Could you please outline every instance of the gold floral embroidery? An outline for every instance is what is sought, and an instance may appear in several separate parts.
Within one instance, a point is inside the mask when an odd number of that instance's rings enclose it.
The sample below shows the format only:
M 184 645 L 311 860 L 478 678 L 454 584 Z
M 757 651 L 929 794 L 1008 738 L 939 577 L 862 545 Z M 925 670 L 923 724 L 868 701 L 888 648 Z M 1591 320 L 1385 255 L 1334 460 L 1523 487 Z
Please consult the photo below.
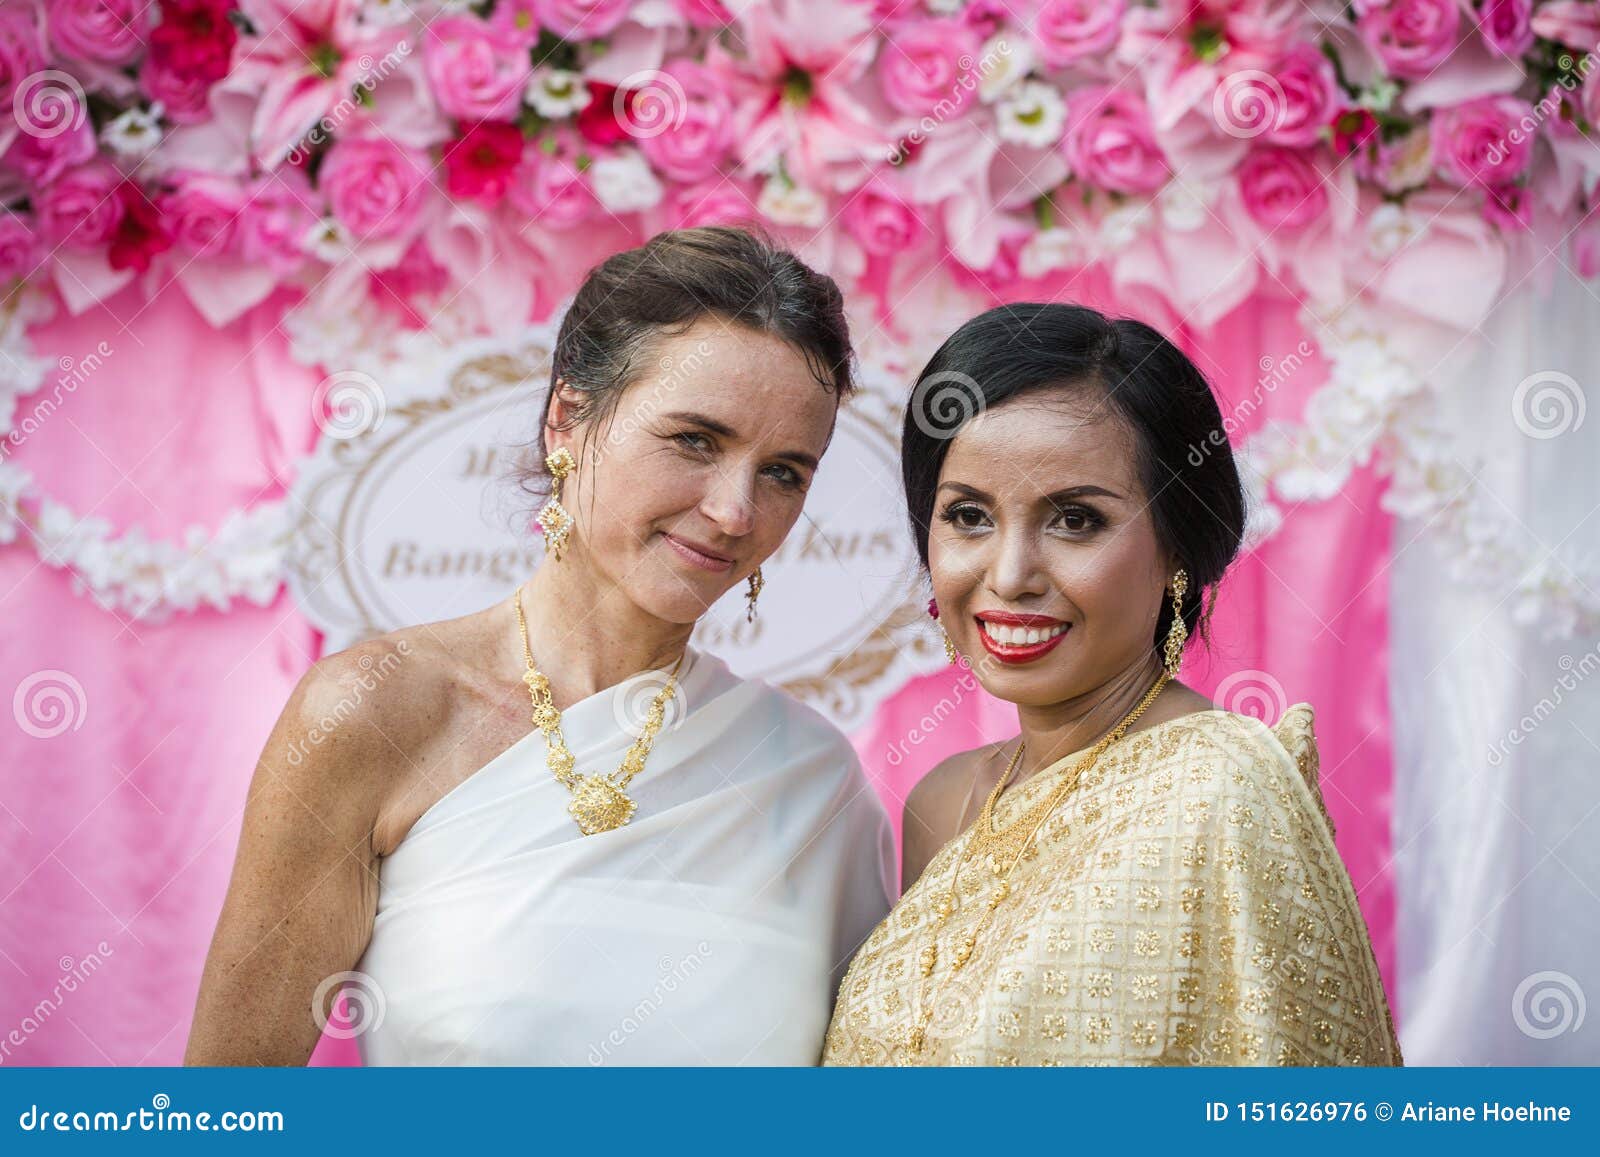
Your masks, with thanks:
M 1365 927 L 1321 798 L 1311 707 L 1297 703 L 1274 728 L 1224 712 L 1205 712 L 1137 732 L 1110 753 L 1044 828 L 1033 855 L 1012 873 L 1013 899 L 997 910 L 929 1031 L 923 1062 L 946 1064 L 1300 1064 L 1400 1064 L 1401 1057 Z M 824 1046 L 824 1064 L 907 1064 L 910 1027 L 917 1015 L 918 961 L 937 898 L 955 886 L 956 909 L 940 937 L 940 952 L 961 941 L 985 910 L 989 887 L 981 871 L 956 874 L 965 835 L 943 848 L 851 963 Z M 1060 769 L 1046 769 L 1001 798 L 998 819 L 1002 824 L 1036 801 Z

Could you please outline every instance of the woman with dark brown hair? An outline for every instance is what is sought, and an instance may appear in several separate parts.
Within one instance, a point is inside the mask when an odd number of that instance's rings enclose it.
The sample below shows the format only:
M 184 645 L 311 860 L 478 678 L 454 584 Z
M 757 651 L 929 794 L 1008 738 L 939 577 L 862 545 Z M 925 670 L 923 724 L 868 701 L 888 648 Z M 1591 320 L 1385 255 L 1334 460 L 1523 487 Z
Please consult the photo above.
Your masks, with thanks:
M 552 484 L 540 517 L 547 557 L 507 598 L 474 615 L 398 630 L 319 661 L 302 679 L 269 740 L 254 776 L 231 884 L 206 965 L 186 1060 L 206 1064 L 304 1064 L 338 990 L 349 995 L 368 1064 L 813 1064 L 818 1059 L 843 961 L 890 906 L 892 845 L 886 820 L 847 740 L 818 714 L 689 644 L 696 621 L 727 591 L 742 584 L 754 613 L 761 569 L 795 523 L 852 381 L 849 337 L 838 288 L 785 251 L 738 229 L 706 228 L 666 233 L 604 262 L 586 278 L 560 328 L 538 447 Z M 296 738 L 330 712 L 348 720 L 329 741 L 309 747 Z M 352 694 L 357 681 L 386 656 L 392 669 L 374 693 Z

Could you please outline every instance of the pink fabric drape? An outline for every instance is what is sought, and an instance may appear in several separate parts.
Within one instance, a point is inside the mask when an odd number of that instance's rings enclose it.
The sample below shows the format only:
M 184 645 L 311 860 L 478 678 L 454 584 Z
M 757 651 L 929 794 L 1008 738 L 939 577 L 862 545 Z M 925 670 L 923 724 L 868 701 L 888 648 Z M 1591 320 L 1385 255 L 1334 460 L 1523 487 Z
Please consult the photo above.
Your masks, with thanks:
M 7 1064 L 175 1064 L 182 1056 L 203 960 L 232 866 L 245 791 L 258 753 L 291 688 L 316 654 L 317 636 L 285 594 L 265 609 L 241 602 L 228 614 L 205 610 L 156 625 L 132 621 L 71 592 L 67 576 L 18 546 L 0 551 L 5 628 L 0 645 L 0 685 L 8 697 L 30 674 L 61 671 L 83 687 L 80 725 L 52 738 L 34 738 L 9 718 L 0 733 L 0 1035 Z M 215 526 L 229 508 L 281 497 L 286 467 L 312 444 L 311 394 L 318 376 L 290 361 L 267 308 L 221 331 L 211 330 L 175 291 L 146 304 L 128 292 L 77 319 L 61 318 L 36 333 L 40 354 L 80 360 L 103 339 L 113 352 L 15 454 L 45 493 L 120 530 L 137 523 L 152 535 L 176 537 L 189 525 Z M 96 970 L 64 992 L 60 980 L 96 956 Z
M 245 793 L 256 757 L 295 681 L 318 654 L 319 639 L 284 596 L 265 609 L 240 603 L 227 615 L 205 610 L 158 625 L 125 620 L 70 592 L 67 578 L 22 548 L 0 549 L 0 587 L 6 623 L 0 647 L 0 687 L 14 689 L 36 671 L 64 671 L 83 686 L 82 724 L 52 739 L 37 739 L 11 725 L 0 734 L 0 1064 L 174 1064 L 182 1055 L 203 960 L 231 868 Z M 81 512 L 170 537 L 192 524 L 213 526 L 229 507 L 279 497 L 294 458 L 312 445 L 311 395 L 318 376 L 288 359 L 273 302 L 220 332 L 209 328 L 178 293 L 145 303 L 127 294 L 77 319 L 59 319 L 36 334 L 41 355 L 78 357 L 104 339 L 114 353 L 16 455 L 47 491 Z M 1213 657 L 1190 666 L 1195 683 L 1207 692 L 1234 670 L 1262 669 L 1317 708 L 1325 792 L 1387 976 L 1392 976 L 1392 889 L 1387 868 L 1390 767 L 1385 685 L 1387 520 L 1376 508 L 1377 482 L 1362 475 L 1342 498 L 1294 512 L 1279 537 L 1237 569 L 1218 606 Z M 1015 733 L 1015 711 L 941 672 L 909 682 L 854 739 L 897 821 L 905 790 L 946 753 Z M 1237 312 L 1207 336 L 1180 335 L 1226 398 L 1248 394 L 1260 355 L 1288 353 L 1300 339 L 1287 304 L 1262 302 Z M 1321 375 L 1305 369 L 1273 394 L 1260 413 L 1293 416 Z M 314 1063 L 353 1063 L 351 1042 L 324 1038 Z M 67 992 L 59 981 L 93 954 L 99 967 Z M 1074 285 L 1077 298 L 1109 308 L 1109 294 Z M 942 698 L 949 702 L 935 727 L 922 722 Z

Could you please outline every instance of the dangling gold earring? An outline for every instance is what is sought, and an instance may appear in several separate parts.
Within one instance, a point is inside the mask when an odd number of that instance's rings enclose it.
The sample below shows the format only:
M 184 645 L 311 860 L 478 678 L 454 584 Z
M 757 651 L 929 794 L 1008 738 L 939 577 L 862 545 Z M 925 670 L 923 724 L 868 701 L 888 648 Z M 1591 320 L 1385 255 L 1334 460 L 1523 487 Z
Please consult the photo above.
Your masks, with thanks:
M 950 664 L 958 663 L 960 655 L 948 633 L 941 625 L 940 629 L 945 653 Z M 927 609 L 930 616 L 937 622 L 939 615 L 936 599 L 930 598 Z
M 764 585 L 764 579 L 760 566 L 749 576 L 746 595 L 747 605 L 747 622 L 753 622 L 756 614 L 757 599 Z
M 1183 649 L 1188 636 L 1188 630 L 1182 617 L 1182 601 L 1187 588 L 1187 572 L 1181 568 L 1174 573 L 1171 580 L 1173 617 L 1165 642 L 1164 655 L 1164 665 L 1167 672 L 1173 679 L 1177 678 L 1181 666 Z
M 564 480 L 574 471 L 576 464 L 569 450 L 563 446 L 547 456 L 546 465 L 554 478 L 551 496 L 538 515 L 547 551 L 559 563 L 562 550 L 575 522 L 561 502 Z

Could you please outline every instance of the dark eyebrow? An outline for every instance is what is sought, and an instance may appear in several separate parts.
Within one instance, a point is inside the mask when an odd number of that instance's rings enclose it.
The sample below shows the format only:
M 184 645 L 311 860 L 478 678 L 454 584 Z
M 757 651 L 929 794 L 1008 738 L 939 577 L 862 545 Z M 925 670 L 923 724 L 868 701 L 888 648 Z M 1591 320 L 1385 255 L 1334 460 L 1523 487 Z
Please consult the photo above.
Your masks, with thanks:
M 708 431 L 729 438 L 736 439 L 740 436 L 733 428 L 718 420 L 705 415 L 693 412 L 674 411 L 663 414 L 664 418 L 702 427 Z M 782 451 L 774 456 L 778 459 L 792 462 L 815 471 L 819 464 L 817 456 L 801 450 Z
M 1052 505 L 1056 505 L 1086 497 L 1104 497 L 1119 500 L 1123 500 L 1124 496 L 1114 491 L 1091 484 L 1086 484 L 1057 490 L 1043 497 L 1042 502 Z M 982 490 L 963 483 L 947 481 L 940 484 L 939 489 L 952 489 L 963 495 L 982 501 L 991 501 L 992 497 Z

